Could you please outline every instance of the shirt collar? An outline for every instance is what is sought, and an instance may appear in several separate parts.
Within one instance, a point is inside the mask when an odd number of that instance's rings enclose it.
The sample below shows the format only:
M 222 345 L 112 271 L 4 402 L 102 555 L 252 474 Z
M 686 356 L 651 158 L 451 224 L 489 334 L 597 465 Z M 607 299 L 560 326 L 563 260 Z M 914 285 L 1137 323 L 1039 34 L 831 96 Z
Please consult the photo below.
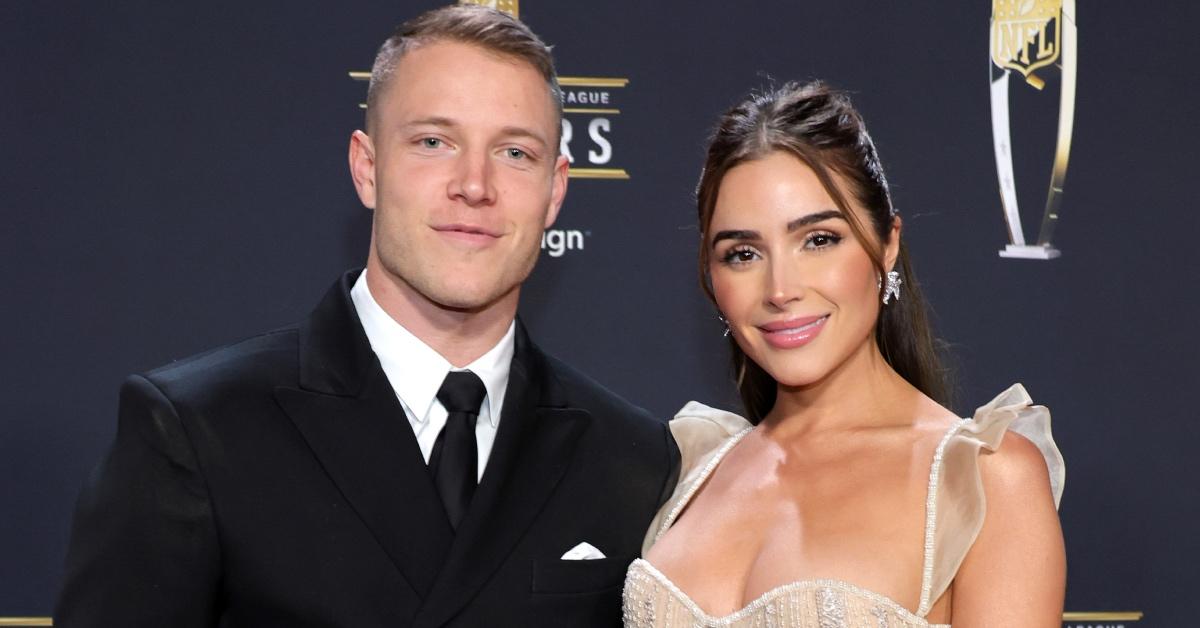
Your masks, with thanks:
M 510 324 L 505 334 L 494 347 L 462 369 L 453 368 L 451 363 L 388 315 L 372 296 L 366 282 L 365 269 L 357 279 L 351 290 L 351 297 L 369 342 L 397 395 L 413 414 L 416 420 L 423 423 L 448 372 L 452 370 L 469 370 L 481 378 L 486 390 L 487 418 L 493 428 L 497 427 L 506 391 L 512 358 L 515 350 L 515 321 Z

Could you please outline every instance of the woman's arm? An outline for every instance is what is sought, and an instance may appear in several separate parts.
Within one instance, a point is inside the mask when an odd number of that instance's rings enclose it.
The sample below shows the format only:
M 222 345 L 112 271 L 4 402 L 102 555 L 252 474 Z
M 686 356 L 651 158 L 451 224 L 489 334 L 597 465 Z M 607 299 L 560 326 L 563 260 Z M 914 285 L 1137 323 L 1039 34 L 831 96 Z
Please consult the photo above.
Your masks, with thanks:
M 970 628 L 990 626 L 1061 627 L 1065 591 L 1066 563 L 1062 532 L 1052 495 L 1046 463 L 1036 447 L 1029 441 L 1010 430 L 997 452 L 981 454 L 980 469 L 986 500 L 986 516 L 979 536 L 964 560 L 953 584 L 952 623 L 957 628 Z

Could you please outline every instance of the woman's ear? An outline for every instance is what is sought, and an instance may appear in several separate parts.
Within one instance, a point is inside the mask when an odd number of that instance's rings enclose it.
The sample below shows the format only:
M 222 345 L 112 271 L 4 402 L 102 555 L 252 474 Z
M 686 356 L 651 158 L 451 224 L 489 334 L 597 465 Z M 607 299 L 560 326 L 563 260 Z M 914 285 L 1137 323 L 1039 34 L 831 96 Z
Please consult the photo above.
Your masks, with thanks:
M 893 270 L 898 257 L 902 227 L 902 221 L 899 215 L 894 215 L 892 220 L 884 250 L 884 263 L 885 271 L 889 271 Z

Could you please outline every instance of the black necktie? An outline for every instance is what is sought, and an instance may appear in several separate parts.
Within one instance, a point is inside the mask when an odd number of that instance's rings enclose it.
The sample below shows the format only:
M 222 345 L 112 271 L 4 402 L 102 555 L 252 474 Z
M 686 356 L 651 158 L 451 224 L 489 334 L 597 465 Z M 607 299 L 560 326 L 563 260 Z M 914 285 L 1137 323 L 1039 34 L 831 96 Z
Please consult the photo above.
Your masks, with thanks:
M 475 428 L 481 404 L 486 394 L 484 384 L 477 375 L 468 371 L 449 372 L 437 394 L 437 398 L 448 411 L 448 416 L 444 427 L 437 437 L 430 458 L 430 469 L 452 527 L 457 528 L 467 509 L 477 484 L 477 453 Z

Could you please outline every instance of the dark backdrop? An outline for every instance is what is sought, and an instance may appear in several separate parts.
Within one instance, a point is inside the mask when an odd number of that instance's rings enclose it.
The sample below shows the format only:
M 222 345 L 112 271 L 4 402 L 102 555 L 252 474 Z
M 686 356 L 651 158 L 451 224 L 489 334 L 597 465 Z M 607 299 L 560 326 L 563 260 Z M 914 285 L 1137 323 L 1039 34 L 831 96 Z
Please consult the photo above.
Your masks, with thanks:
M 1197 576 L 1196 400 L 1198 377 L 1195 146 L 1199 140 L 1195 75 L 1197 4 L 1180 0 L 1136 10 L 1126 3 L 1081 3 L 1080 68 L 1075 137 L 1057 239 L 1064 256 L 1049 262 L 999 259 L 996 252 L 1006 242 L 991 151 L 987 77 L 989 1 L 900 3 L 767 1 L 751 3 L 560 2 L 524 0 L 520 14 L 555 47 L 562 75 L 627 78 L 628 86 L 609 89 L 619 114 L 573 114 L 575 165 L 625 169 L 630 179 L 573 179 L 558 229 L 579 231 L 574 250 L 543 258 L 524 295 L 522 314 L 543 345 L 664 418 L 689 399 L 734 406 L 719 325 L 696 285 L 693 191 L 707 131 L 718 114 L 747 90 L 771 80 L 822 78 L 853 91 L 882 153 L 919 275 L 936 310 L 938 333 L 953 345 L 959 376 L 958 411 L 965 414 L 1017 380 L 1054 411 L 1056 436 L 1070 466 L 1062 513 L 1069 559 L 1068 611 L 1141 610 L 1144 626 L 1189 625 Z M 342 270 L 363 262 L 371 217 L 358 203 L 345 167 L 348 136 L 360 123 L 366 84 L 348 79 L 347 71 L 368 69 L 375 48 L 399 20 L 440 2 L 260 3 L 77 2 L 4 4 L 0 11 L 0 212 L 0 287 L 0 615 L 49 615 L 56 592 L 75 495 L 114 433 L 116 390 L 123 376 L 301 318 Z M 1030 232 L 1048 179 L 1054 105 L 1014 82 L 1018 180 Z M 595 116 L 609 119 L 610 162 L 587 165 L 587 126 Z

